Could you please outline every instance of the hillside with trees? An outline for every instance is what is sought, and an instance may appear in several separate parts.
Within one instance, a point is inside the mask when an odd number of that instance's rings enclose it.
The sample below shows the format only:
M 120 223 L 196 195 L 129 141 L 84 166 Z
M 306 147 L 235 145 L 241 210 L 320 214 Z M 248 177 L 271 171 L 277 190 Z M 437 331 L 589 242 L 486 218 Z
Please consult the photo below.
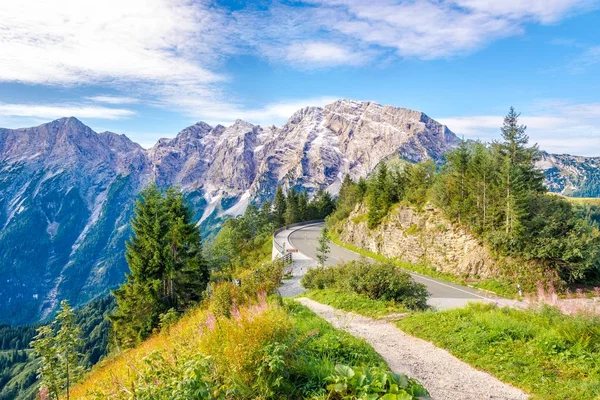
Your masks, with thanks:
M 432 161 L 415 164 L 401 163 L 392 167 L 382 163 L 368 181 L 353 182 L 347 176 L 341 188 L 336 212 L 328 220 L 334 226 L 353 212 L 358 204 L 365 204 L 367 211 L 365 217 L 370 230 L 378 227 L 394 207 L 412 207 L 418 211 L 429 205 L 443 211 L 444 215 L 456 224 L 465 228 L 478 237 L 500 257 L 510 257 L 527 261 L 532 260 L 557 273 L 561 280 L 568 283 L 594 281 L 600 278 L 600 236 L 597 219 L 598 211 L 594 205 L 577 206 L 562 197 L 548 193 L 543 185 L 543 174 L 534 166 L 540 154 L 537 147 L 529 145 L 525 126 L 519 124 L 518 115 L 511 107 L 502 127 L 502 140 L 488 144 L 464 141 L 454 150 L 446 154 L 446 162 L 439 169 Z
M 30 343 L 37 334 L 38 326 L 20 326 L 16 327 L 3 325 L 0 329 L 0 335 L 2 339 L 0 351 L 0 400 L 30 400 L 35 398 L 38 387 L 37 372 L 39 365 L 39 357 L 34 353 Z M 85 340 L 76 350 L 83 355 L 79 361 L 80 365 L 87 369 L 92 367 L 108 353 L 110 323 L 107 316 L 114 311 L 115 303 L 114 297 L 109 295 L 89 303 L 84 307 L 74 311 L 74 322 L 80 331 Z
M 300 221 L 305 218 L 322 218 L 334 209 L 334 202 L 328 194 L 321 192 L 309 202 L 305 194 L 292 191 L 278 196 L 283 206 L 264 205 L 260 209 L 250 205 L 243 215 L 228 220 L 202 259 L 198 252 L 199 230 L 189 221 L 186 207 L 175 190 L 163 192 L 152 186 L 144 191 L 136 206 L 136 214 L 132 222 L 134 235 L 127 246 L 127 258 L 131 268 L 126 283 L 116 291 L 117 309 L 111 318 L 116 342 L 112 355 L 95 367 L 82 382 L 73 389 L 70 398 L 211 399 L 250 399 L 379 398 L 388 394 L 409 400 L 429 398 L 425 389 L 412 379 L 390 372 L 383 360 L 364 342 L 334 328 L 295 302 L 283 300 L 276 291 L 282 280 L 283 265 L 269 260 L 273 230 L 282 223 Z M 187 290 L 189 280 L 208 287 Z M 180 281 L 179 272 L 193 270 Z M 210 280 L 205 279 L 204 271 L 210 274 Z M 132 312 L 136 306 L 141 306 L 138 312 Z M 132 347 L 122 352 L 123 345 Z M 188 294 L 193 293 L 198 297 L 193 299 Z

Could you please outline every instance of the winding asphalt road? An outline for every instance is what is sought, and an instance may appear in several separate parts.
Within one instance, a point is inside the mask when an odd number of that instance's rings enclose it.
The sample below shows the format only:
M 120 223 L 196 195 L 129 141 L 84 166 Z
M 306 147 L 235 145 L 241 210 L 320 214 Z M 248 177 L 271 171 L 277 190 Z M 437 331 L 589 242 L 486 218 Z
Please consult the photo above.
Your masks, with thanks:
M 429 305 L 438 309 L 449 309 L 463 306 L 470 302 L 498 302 L 498 299 L 493 299 L 471 288 L 446 282 L 416 273 L 408 271 L 414 280 L 425 285 L 430 293 Z M 316 251 L 320 234 L 323 227 L 323 223 L 318 223 L 299 228 L 290 233 L 288 237 L 289 243 L 301 253 L 313 260 L 316 260 Z M 325 264 L 331 266 L 339 263 L 361 259 L 360 255 L 356 253 L 330 242 L 330 255 Z

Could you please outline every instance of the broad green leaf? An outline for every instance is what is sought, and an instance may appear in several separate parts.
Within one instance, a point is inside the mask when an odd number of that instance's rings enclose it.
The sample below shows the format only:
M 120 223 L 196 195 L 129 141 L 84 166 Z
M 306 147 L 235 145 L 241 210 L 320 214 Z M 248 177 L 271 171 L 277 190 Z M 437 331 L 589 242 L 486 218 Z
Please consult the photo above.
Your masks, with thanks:
M 335 370 L 339 375 L 350 378 L 354 376 L 355 374 L 354 370 L 350 367 L 345 365 L 339 364 L 335 366 Z

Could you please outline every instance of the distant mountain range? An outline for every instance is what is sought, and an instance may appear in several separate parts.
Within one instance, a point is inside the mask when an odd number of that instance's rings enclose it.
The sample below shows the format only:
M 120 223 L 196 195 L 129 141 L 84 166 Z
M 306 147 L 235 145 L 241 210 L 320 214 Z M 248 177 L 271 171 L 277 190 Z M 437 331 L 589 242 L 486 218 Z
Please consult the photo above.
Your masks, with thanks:
M 573 197 L 600 197 L 600 157 L 590 157 L 576 156 L 565 154 L 549 154 L 543 151 L 541 160 L 537 164 L 539 168 L 543 170 L 546 176 L 546 185 L 550 191 Z
M 248 204 L 271 199 L 278 184 L 312 192 L 321 186 L 336 194 L 346 173 L 356 179 L 367 175 L 383 160 L 398 157 L 413 162 L 429 159 L 441 162 L 443 153 L 455 147 L 460 141 L 454 133 L 422 112 L 365 102 L 340 100 L 324 107 L 309 107 L 299 110 L 281 127 L 262 127 L 239 120 L 229 127 L 213 126 L 200 122 L 183 130 L 174 139 L 161 139 L 153 148 L 146 150 L 123 135 L 107 132 L 97 134 L 75 118 L 64 118 L 32 128 L 18 129 L 0 129 L 0 277 L 0 322 L 22 324 L 43 320 L 52 313 L 60 299 L 68 299 L 73 305 L 81 305 L 122 283 L 127 267 L 123 256 L 125 240 L 130 236 L 128 221 L 133 212 L 133 201 L 141 189 L 152 180 L 163 186 L 177 185 L 184 190 L 205 235 L 210 235 L 223 219 L 243 213 Z M 600 159 L 545 154 L 539 165 L 546 171 L 549 189 L 569 195 L 598 196 L 600 192 L 598 179 Z

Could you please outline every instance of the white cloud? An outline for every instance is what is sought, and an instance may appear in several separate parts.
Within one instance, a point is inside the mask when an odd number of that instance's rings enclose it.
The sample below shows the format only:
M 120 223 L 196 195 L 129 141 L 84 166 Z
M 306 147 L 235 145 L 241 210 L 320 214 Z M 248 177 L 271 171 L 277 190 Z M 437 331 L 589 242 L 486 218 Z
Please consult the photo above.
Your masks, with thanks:
M 217 90 L 212 87 L 226 78 L 214 68 L 220 59 L 230 53 L 232 47 L 226 38 L 227 27 L 222 12 L 206 3 L 183 0 L 106 0 L 101 2 L 85 0 L 22 0 L 0 2 L 0 42 L 2 46 L 0 53 L 0 81 L 60 86 L 83 85 L 103 86 L 133 92 L 149 93 L 159 103 L 165 103 L 163 93 L 175 88 L 185 92 L 198 92 L 202 90 L 206 97 L 215 98 Z M 121 104 L 102 96 L 109 104 Z
M 131 104 L 138 103 L 139 99 L 131 97 L 119 96 L 103 95 L 94 96 L 86 97 L 86 99 L 96 102 L 110 104 Z
M 365 58 L 362 54 L 351 51 L 345 47 L 333 43 L 309 41 L 307 42 L 297 42 L 290 45 L 287 49 L 287 53 L 286 60 L 291 63 L 310 68 L 329 66 L 346 65 L 359 65 L 365 62 Z
M 279 19 L 287 18 L 296 21 L 314 34 L 326 32 L 330 35 L 339 35 L 338 42 L 343 38 L 348 46 L 367 45 L 394 50 L 399 56 L 429 59 L 459 55 L 476 50 L 494 40 L 523 33 L 527 23 L 538 23 L 545 24 L 554 23 L 575 12 L 588 9 L 597 5 L 597 0 L 512 0 L 500 1 L 478 0 L 378 0 L 371 1 L 357 0 L 312 0 L 311 3 L 318 7 L 299 10 L 289 6 L 284 13 L 279 13 Z M 297 17 L 297 14 L 310 14 L 303 17 Z M 274 24 L 275 30 L 280 25 Z
M 600 64 L 600 46 L 593 46 L 588 48 L 580 55 L 572 60 L 567 66 L 569 70 L 573 73 L 580 73 L 585 71 L 591 67 Z
M 105 87 L 113 96 L 97 95 L 87 100 L 108 104 L 134 104 L 136 99 L 142 99 L 147 104 L 193 115 L 233 118 L 246 115 L 261 120 L 273 111 L 268 107 L 251 110 L 237 101 L 227 85 L 232 80 L 223 70 L 224 61 L 231 55 L 260 53 L 273 62 L 282 62 L 305 68 L 363 65 L 390 55 L 428 59 L 452 56 L 473 51 L 496 39 L 522 33 L 527 23 L 554 23 L 571 14 L 596 5 L 598 0 L 508 0 L 504 1 L 468 0 L 306 0 L 309 6 L 296 6 L 274 1 L 265 6 L 250 2 L 238 11 L 230 12 L 211 0 L 106 0 L 101 2 L 89 0 L 22 0 L 18 1 L 0 1 L 0 82 L 16 82 L 33 85 Z
M 268 104 L 262 107 L 256 108 L 246 108 L 234 106 L 228 106 L 206 107 L 198 110 L 198 116 L 204 119 L 206 122 L 215 124 L 219 123 L 225 125 L 231 124 L 236 119 L 242 119 L 252 123 L 266 126 L 283 124 L 297 111 L 308 106 L 324 106 L 338 100 L 338 97 L 326 96 L 321 97 L 298 99 L 289 99 Z
M 572 103 L 561 101 L 543 101 L 531 107 L 531 112 L 523 113 L 519 121 L 527 127 L 527 133 L 530 137 L 530 142 L 539 144 L 541 149 L 555 153 L 565 153 L 589 156 L 600 156 L 600 103 Z M 503 120 L 503 115 L 478 115 L 474 116 L 467 116 L 440 118 L 438 120 L 459 136 L 463 135 L 467 138 L 488 141 L 500 138 L 500 130 Z
M 554 23 L 561 19 L 566 15 L 577 10 L 587 9 L 593 7 L 598 3 L 594 0 L 504 0 L 500 1 L 480 0 L 455 0 L 454 2 L 458 5 L 474 12 L 483 13 L 496 17 L 502 17 L 514 19 L 521 19 L 525 18 L 547 24 Z
M 0 103 L 0 117 L 4 118 L 13 117 L 29 117 L 49 119 L 55 119 L 67 116 L 75 116 L 79 118 L 84 118 L 107 119 L 111 120 L 120 119 L 132 116 L 136 113 L 126 109 L 92 106 L 63 104 L 63 105 L 22 104 L 6 104 Z

